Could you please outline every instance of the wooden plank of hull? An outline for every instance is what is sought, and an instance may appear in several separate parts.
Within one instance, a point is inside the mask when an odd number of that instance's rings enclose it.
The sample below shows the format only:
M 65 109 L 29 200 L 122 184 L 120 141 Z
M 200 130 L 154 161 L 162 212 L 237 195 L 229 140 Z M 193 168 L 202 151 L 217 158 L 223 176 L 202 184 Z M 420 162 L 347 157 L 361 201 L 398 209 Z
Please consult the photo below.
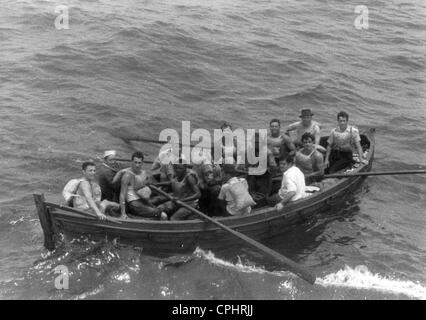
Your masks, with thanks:
M 199 220 L 173 222 L 169 221 L 129 220 L 121 220 L 121 224 L 117 224 L 110 221 L 99 221 L 95 219 L 77 214 L 74 209 L 47 202 L 43 202 L 48 209 L 49 217 L 55 233 L 60 232 L 74 236 L 89 235 L 93 238 L 100 239 L 107 237 L 111 239 L 118 238 L 120 242 L 141 246 L 145 249 L 160 253 L 175 253 L 192 251 L 198 246 L 208 249 L 226 248 L 235 243 L 235 238 L 212 224 Z M 342 179 L 339 183 L 312 196 L 286 205 L 283 211 L 278 213 L 272 208 L 262 208 L 253 210 L 252 214 L 241 217 L 220 218 L 222 223 L 257 240 L 264 240 L 282 234 L 284 230 L 311 217 L 321 210 L 325 210 L 336 203 L 344 201 L 345 197 L 358 187 L 365 177 L 355 177 Z M 370 171 L 374 153 L 374 133 L 370 133 L 370 143 L 369 164 L 358 168 L 357 171 Z

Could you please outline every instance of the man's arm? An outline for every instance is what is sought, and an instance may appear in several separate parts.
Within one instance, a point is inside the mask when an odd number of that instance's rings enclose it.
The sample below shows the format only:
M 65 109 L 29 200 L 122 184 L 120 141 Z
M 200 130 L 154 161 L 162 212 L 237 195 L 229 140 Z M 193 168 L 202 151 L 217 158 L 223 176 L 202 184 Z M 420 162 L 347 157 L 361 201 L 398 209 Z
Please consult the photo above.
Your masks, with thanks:
M 320 130 L 320 126 L 316 124 L 315 123 L 314 129 L 315 145 L 320 145 L 320 137 L 321 139 Z
M 121 183 L 122 178 L 124 173 L 125 173 L 127 169 L 122 169 L 116 173 L 112 181 L 112 184 L 116 185 L 114 184 L 120 185 Z
M 199 188 L 195 178 L 194 177 L 190 175 L 189 177 L 188 175 L 187 182 L 189 183 L 190 187 L 194 193 L 194 194 L 181 200 L 181 201 L 186 202 L 187 202 L 198 199 L 201 197 L 201 192 Z
M 296 148 L 290 137 L 287 135 L 283 135 L 283 140 L 282 140 L 284 145 L 286 145 L 288 150 L 289 150 L 289 156 L 290 154 L 294 155 L 296 151 Z
M 295 122 L 295 123 L 290 124 L 287 128 L 285 132 L 287 133 L 291 131 L 296 130 L 299 124 L 299 122 Z
M 91 187 L 89 182 L 87 181 L 82 181 L 81 184 L 82 191 L 85 198 L 89 206 L 95 213 L 98 217 L 98 218 L 103 219 L 107 217 L 102 213 L 101 213 L 94 200 L 91 193 Z
M 319 152 L 315 152 L 314 155 L 314 160 L 313 170 L 314 170 L 313 174 L 318 175 L 323 175 L 324 173 L 324 161 L 322 156 Z
M 130 175 L 129 173 L 125 173 L 121 180 L 121 187 L 119 200 L 120 202 L 120 207 L 121 215 L 124 216 L 126 215 L 126 196 L 128 191 L 128 187 L 130 182 Z
M 324 166 L 326 169 L 329 165 L 329 159 L 331 151 L 331 147 L 334 141 L 333 138 L 333 129 L 327 141 L 327 146 L 325 158 L 324 165 Z
M 353 128 L 353 132 L 355 145 L 356 146 L 359 157 L 360 162 L 361 161 L 365 160 L 363 153 L 363 151 L 360 143 L 361 139 L 360 138 L 359 131 L 355 128 Z
M 286 193 L 285 194 L 280 202 L 280 204 L 284 205 L 285 204 L 289 202 L 296 194 L 296 192 L 295 191 L 291 191 Z

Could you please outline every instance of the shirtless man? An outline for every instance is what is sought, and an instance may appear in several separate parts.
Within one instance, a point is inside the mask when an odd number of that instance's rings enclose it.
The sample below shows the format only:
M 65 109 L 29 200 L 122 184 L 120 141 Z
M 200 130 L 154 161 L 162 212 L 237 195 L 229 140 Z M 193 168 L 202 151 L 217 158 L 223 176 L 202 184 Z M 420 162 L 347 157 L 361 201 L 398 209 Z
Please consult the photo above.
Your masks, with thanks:
M 91 211 L 101 220 L 105 220 L 107 218 L 103 212 L 105 208 L 103 203 L 101 207 L 101 191 L 100 186 L 96 183 L 95 179 L 96 171 L 96 166 L 94 162 L 89 161 L 82 163 L 83 177 L 76 190 L 76 195 L 73 199 L 73 207 L 78 210 Z
M 319 146 L 320 140 L 320 126 L 318 122 L 312 120 L 313 114 L 310 109 L 303 109 L 300 116 L 301 120 L 292 124 L 290 124 L 286 131 L 287 134 L 291 131 L 295 131 L 295 138 L 293 142 L 298 146 L 302 147 L 302 135 L 307 132 L 313 134 L 315 138 L 314 143 L 315 145 Z
M 149 218 L 166 219 L 167 217 L 158 209 L 154 207 L 149 203 L 150 191 L 149 187 L 146 186 L 150 181 L 148 174 L 142 168 L 144 156 L 142 152 L 135 152 L 132 156 L 132 163 L 131 167 L 123 170 L 118 173 L 114 179 L 115 180 L 119 179 L 121 174 L 121 180 L 120 203 L 121 214 L 120 218 L 128 218 L 126 211 L 126 203 L 128 204 L 129 212 L 133 215 Z
M 277 167 L 281 159 L 285 159 L 289 154 L 295 154 L 296 149 L 289 136 L 285 134 L 280 134 L 280 120 L 276 119 L 272 119 L 270 122 L 270 133 L 267 138 L 267 143 L 269 151 L 271 152 L 276 162 Z
M 170 220 L 185 220 L 199 217 L 186 208 L 178 208 L 175 200 L 179 200 L 193 207 L 197 205 L 198 200 L 201 196 L 201 192 L 198 183 L 198 179 L 194 171 L 188 168 L 187 165 L 182 163 L 181 158 L 179 163 L 173 164 L 175 175 L 171 180 L 170 184 L 173 194 L 174 200 L 167 202 L 157 207 L 162 211 L 166 212 L 170 216 Z

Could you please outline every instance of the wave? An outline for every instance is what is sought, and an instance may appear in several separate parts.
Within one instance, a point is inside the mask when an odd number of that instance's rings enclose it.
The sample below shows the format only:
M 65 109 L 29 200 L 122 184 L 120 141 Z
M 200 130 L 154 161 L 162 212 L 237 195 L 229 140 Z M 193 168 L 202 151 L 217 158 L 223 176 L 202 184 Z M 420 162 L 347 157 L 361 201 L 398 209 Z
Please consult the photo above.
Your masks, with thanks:
M 319 284 L 325 287 L 341 287 L 358 289 L 373 290 L 398 295 L 402 294 L 412 298 L 426 300 L 426 288 L 420 284 L 407 280 L 394 279 L 391 277 L 383 276 L 370 272 L 366 266 L 361 265 L 354 268 L 347 266 L 342 269 L 317 280 Z
M 316 284 L 326 288 L 331 287 L 350 288 L 364 290 L 372 290 L 395 295 L 404 295 L 410 298 L 426 300 L 426 287 L 412 281 L 407 280 L 395 279 L 391 277 L 373 273 L 364 265 L 360 265 L 353 268 L 347 265 L 342 269 L 335 272 L 316 279 Z M 207 260 L 211 263 L 225 267 L 234 269 L 240 272 L 247 273 L 268 274 L 280 277 L 288 277 L 295 278 L 296 276 L 286 271 L 268 271 L 262 267 L 244 264 L 240 261 L 234 263 L 218 258 L 210 251 L 206 252 L 201 249 L 197 248 L 195 254 Z M 294 284 L 286 282 L 288 287 L 294 290 Z

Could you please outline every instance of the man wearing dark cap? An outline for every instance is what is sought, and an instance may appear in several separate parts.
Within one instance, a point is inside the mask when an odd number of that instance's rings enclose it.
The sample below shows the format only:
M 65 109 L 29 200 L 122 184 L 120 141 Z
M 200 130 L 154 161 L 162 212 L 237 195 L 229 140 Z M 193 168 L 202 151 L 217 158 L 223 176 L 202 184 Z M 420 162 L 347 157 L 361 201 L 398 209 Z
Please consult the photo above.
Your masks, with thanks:
M 291 131 L 295 131 L 295 137 L 293 141 L 296 146 L 302 146 L 301 139 L 304 133 L 308 132 L 314 135 L 315 139 L 314 145 L 319 145 L 320 141 L 320 126 L 318 122 L 312 120 L 313 114 L 310 109 L 302 109 L 300 117 L 301 121 L 296 122 L 289 125 L 286 131 L 288 133 Z

